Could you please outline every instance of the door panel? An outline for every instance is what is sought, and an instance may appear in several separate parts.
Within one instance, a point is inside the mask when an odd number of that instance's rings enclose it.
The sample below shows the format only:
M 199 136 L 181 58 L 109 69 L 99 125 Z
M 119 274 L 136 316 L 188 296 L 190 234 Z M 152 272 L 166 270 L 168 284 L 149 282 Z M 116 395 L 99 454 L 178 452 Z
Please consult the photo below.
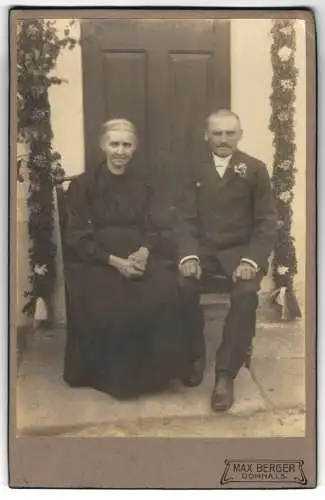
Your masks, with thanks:
M 140 151 L 137 156 L 141 155 L 141 163 L 145 162 L 146 139 L 146 124 L 147 102 L 146 94 L 147 72 L 147 61 L 146 52 L 129 52 L 107 51 L 103 53 L 103 81 L 104 83 L 103 102 L 105 113 L 105 117 L 126 117 L 136 124 L 139 135 L 142 138 Z M 132 88 L 129 87 L 132 81 Z
M 230 42 L 229 21 L 172 19 L 155 19 L 139 20 L 112 19 L 108 20 L 82 20 L 82 43 L 86 168 L 91 168 L 101 157 L 98 145 L 98 137 L 101 124 L 108 119 L 119 117 L 129 118 L 135 123 L 139 134 L 139 147 L 137 158 L 139 165 L 147 167 L 151 172 L 157 186 L 155 200 L 157 217 L 164 226 L 170 224 L 171 208 L 178 193 L 180 170 L 192 160 L 194 155 L 198 156 L 203 146 L 203 128 L 205 115 L 214 109 L 230 106 Z
M 169 116 L 170 126 L 170 153 L 174 155 L 184 155 L 191 148 L 193 144 L 198 145 L 202 136 L 202 124 L 210 106 L 209 98 L 211 82 L 213 79 L 213 54 L 209 53 L 169 53 L 170 95 L 170 108 L 172 111 Z

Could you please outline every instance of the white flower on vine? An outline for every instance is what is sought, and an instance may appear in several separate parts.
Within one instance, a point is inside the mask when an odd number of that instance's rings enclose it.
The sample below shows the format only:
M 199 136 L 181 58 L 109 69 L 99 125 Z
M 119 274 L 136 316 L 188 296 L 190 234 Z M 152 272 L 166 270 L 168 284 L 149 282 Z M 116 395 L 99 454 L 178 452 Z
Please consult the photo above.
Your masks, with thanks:
M 278 166 L 280 168 L 283 170 L 288 170 L 290 168 L 291 164 L 290 160 L 285 160 L 281 162 L 280 162 Z
M 48 270 L 46 264 L 41 265 L 37 264 L 34 267 L 34 273 L 40 276 L 45 276 Z
M 278 197 L 279 197 L 280 200 L 286 203 L 288 203 L 291 199 L 292 194 L 291 193 L 290 191 L 285 191 L 281 193 L 280 193 Z
M 292 90 L 294 86 L 294 84 L 293 80 L 289 79 L 282 79 L 284 80 L 280 80 L 280 84 L 283 89 L 286 90 Z
M 293 29 L 293 26 L 291 25 L 289 25 L 284 27 L 279 30 L 282 34 L 288 36 L 292 33 Z
M 277 273 L 280 275 L 285 275 L 289 270 L 289 268 L 285 266 L 283 266 L 281 265 L 277 267 Z
M 279 57 L 281 61 L 288 61 L 290 58 L 292 54 L 292 49 L 287 46 L 283 46 L 278 52 L 278 57 Z
M 36 109 L 32 111 L 32 117 L 37 120 L 39 119 L 43 119 L 46 116 L 47 112 L 46 110 L 45 110 Z
M 281 121 L 285 121 L 289 119 L 289 115 L 288 112 L 284 111 L 281 111 L 278 116 L 279 120 Z
M 37 26 L 31 25 L 27 28 L 27 30 L 28 34 L 33 35 L 37 35 L 37 34 L 39 30 Z

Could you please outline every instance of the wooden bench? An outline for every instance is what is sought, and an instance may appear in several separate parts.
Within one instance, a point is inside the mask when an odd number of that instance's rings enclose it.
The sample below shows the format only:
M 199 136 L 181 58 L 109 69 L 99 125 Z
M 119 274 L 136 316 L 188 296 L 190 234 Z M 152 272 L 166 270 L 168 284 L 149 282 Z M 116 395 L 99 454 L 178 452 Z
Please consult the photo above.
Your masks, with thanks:
M 63 186 L 77 178 L 79 175 L 67 176 L 57 180 L 55 187 L 56 191 L 57 202 L 60 225 L 63 262 L 64 267 L 67 261 L 68 256 L 67 254 L 68 250 L 65 245 L 64 240 L 64 229 L 66 221 L 66 212 L 65 207 L 66 191 Z M 201 294 L 222 294 L 229 293 L 231 286 L 231 280 L 222 275 L 214 274 L 205 275 L 204 280 L 201 280 Z M 165 229 L 158 232 L 158 234 L 154 250 L 156 254 L 175 265 L 175 260 L 171 257 L 176 253 L 173 251 L 174 243 L 171 234 L 172 234 L 171 230 Z M 244 364 L 248 368 L 250 367 L 250 363 L 253 350 L 251 346 L 247 353 Z M 67 322 L 69 316 L 68 297 L 67 290 L 65 286 L 66 298 Z

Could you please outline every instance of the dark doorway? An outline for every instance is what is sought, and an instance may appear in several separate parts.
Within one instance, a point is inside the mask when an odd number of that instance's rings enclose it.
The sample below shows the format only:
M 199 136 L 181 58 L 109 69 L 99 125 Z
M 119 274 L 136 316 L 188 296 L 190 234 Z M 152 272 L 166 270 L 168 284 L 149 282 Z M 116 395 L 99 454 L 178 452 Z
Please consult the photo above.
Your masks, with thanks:
M 98 135 L 101 124 L 110 118 L 124 117 L 134 121 L 139 133 L 140 146 L 136 157 L 139 163 L 149 168 L 157 186 L 156 206 L 162 226 L 168 223 L 178 187 L 179 169 L 197 156 L 203 143 L 203 125 L 206 114 L 212 110 L 230 106 L 230 21 L 217 21 L 212 19 L 192 20 L 147 19 L 137 20 L 112 19 L 108 20 L 82 20 L 83 79 L 86 164 L 88 169 L 99 160 Z

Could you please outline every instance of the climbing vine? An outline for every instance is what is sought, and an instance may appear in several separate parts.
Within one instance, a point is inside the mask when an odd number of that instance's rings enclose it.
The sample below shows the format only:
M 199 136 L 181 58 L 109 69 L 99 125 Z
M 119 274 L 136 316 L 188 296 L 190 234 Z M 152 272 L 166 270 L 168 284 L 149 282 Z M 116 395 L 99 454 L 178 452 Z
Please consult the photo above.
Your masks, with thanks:
M 28 174 L 28 230 L 30 241 L 29 256 L 31 273 L 29 277 L 29 289 L 24 292 L 27 300 L 23 310 L 28 315 L 34 314 L 37 301 L 41 301 L 48 311 L 50 299 L 52 294 L 55 281 L 55 264 L 56 246 L 53 240 L 54 210 L 53 187 L 55 180 L 64 174 L 61 164 L 61 155 L 52 147 L 53 133 L 51 125 L 51 108 L 49 100 L 49 88 L 54 85 L 61 85 L 65 80 L 53 74 L 59 55 L 63 49 L 73 49 L 77 42 L 71 35 L 72 21 L 68 23 L 62 35 L 60 35 L 55 20 L 33 19 L 27 19 L 17 23 L 17 84 L 18 118 L 17 125 L 18 141 L 26 143 L 29 152 L 26 156 L 18 158 L 18 181 L 22 182 L 21 167 L 26 167 Z
M 270 122 L 270 129 L 273 133 L 274 155 L 272 180 L 278 215 L 278 231 L 273 260 L 273 274 L 276 290 L 274 296 L 276 303 L 280 305 L 282 319 L 293 319 L 301 315 L 299 307 L 293 291 L 293 280 L 297 270 L 297 259 L 294 239 L 292 235 L 292 203 L 294 195 L 295 179 L 295 155 L 296 151 L 294 118 L 295 114 L 296 89 L 298 72 L 295 66 L 296 36 L 294 21 L 290 20 L 274 20 L 271 32 L 273 39 L 271 49 L 271 59 L 273 71 L 271 102 L 272 112 Z

